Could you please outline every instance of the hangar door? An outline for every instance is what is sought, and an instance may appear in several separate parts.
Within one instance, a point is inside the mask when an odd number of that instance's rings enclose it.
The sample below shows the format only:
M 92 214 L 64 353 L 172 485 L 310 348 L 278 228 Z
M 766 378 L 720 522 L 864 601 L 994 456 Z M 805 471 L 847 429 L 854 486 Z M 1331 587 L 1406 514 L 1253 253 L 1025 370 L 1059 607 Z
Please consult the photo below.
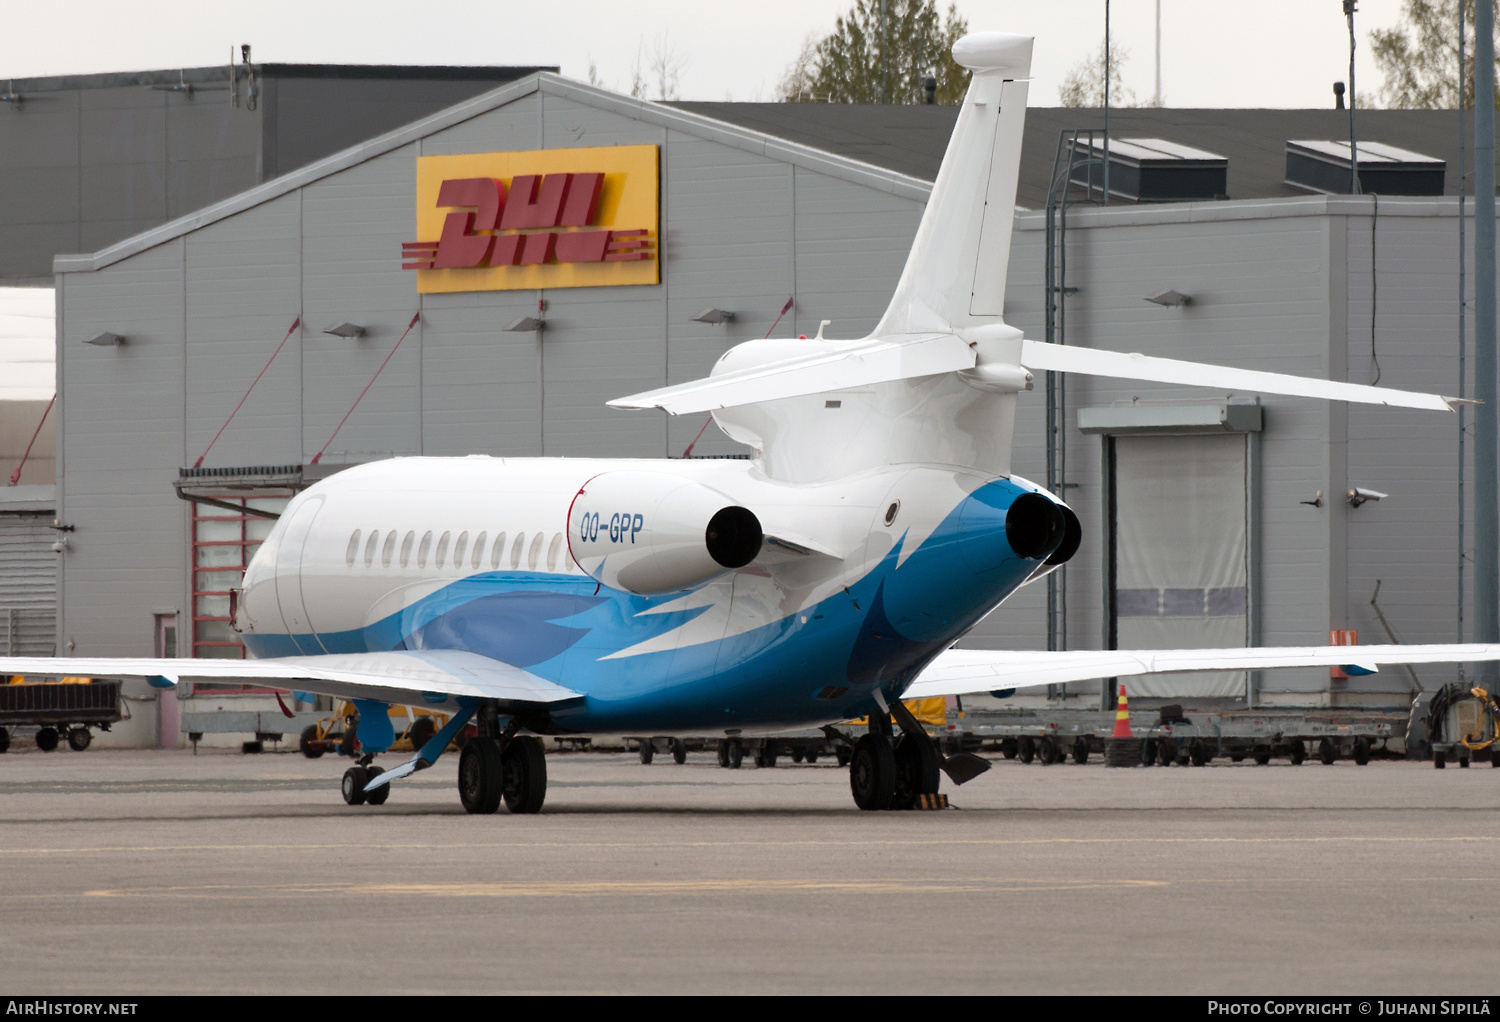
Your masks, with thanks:
M 0 655 L 31 656 L 51 656 L 56 654 L 57 579 L 57 556 L 51 548 L 58 535 L 52 528 L 53 512 L 33 514 L 0 514 Z
M 1112 503 L 1108 591 L 1111 647 L 1121 649 L 1240 647 L 1251 645 L 1250 570 L 1251 503 L 1249 499 L 1250 438 L 1247 434 L 1125 435 L 1108 438 L 1108 467 Z M 1247 695 L 1247 672 L 1213 672 L 1127 679 L 1128 693 L 1151 698 L 1235 697 Z

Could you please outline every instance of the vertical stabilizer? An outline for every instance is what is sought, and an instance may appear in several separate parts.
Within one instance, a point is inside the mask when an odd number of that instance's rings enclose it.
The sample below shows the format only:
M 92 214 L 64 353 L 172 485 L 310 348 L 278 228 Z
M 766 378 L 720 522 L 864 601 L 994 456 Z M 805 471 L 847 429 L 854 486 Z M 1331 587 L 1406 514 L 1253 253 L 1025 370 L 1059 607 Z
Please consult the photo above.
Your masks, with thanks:
M 974 73 L 905 268 L 892 301 L 876 332 L 877 336 L 944 330 L 996 322 L 1002 313 L 1024 121 L 1033 39 L 1026 36 L 992 32 L 967 35 L 954 45 L 953 58 Z

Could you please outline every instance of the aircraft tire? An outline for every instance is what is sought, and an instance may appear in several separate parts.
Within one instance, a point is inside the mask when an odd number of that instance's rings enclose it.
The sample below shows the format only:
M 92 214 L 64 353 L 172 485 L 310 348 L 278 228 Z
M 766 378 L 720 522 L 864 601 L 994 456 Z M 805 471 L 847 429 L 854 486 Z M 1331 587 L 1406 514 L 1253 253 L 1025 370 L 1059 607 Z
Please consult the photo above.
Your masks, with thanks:
M 891 808 L 895 790 L 897 768 L 894 751 L 890 739 L 882 735 L 865 734 L 856 742 L 850 765 L 851 790 L 856 804 L 861 810 L 882 810 Z
M 365 800 L 367 804 L 378 806 L 384 804 L 390 796 L 392 786 L 389 782 L 365 794 Z M 372 765 L 366 768 L 365 784 L 383 772 L 380 768 Z
M 540 741 L 535 737 L 524 735 L 512 738 L 505 749 L 503 794 L 508 810 L 514 814 L 534 814 L 540 811 L 545 800 L 547 781 L 545 751 Z
M 672 740 L 672 755 L 675 763 L 681 765 L 686 762 L 687 752 L 685 745 L 679 737 Z
M 343 775 L 341 783 L 341 792 L 343 799 L 348 805 L 357 806 L 365 803 L 367 796 L 363 789 L 368 780 L 364 767 L 355 766 L 347 769 Z
M 501 799 L 504 780 L 502 759 L 498 745 L 493 739 L 480 737 L 466 743 L 460 757 L 458 776 L 458 787 L 461 801 L 466 811 L 472 814 L 491 814 L 497 811 Z
M 891 804 L 891 809 L 912 809 L 921 794 L 937 794 L 940 781 L 940 759 L 936 748 L 930 740 L 903 734 L 897 738 L 893 751 L 896 771 L 894 788 Z

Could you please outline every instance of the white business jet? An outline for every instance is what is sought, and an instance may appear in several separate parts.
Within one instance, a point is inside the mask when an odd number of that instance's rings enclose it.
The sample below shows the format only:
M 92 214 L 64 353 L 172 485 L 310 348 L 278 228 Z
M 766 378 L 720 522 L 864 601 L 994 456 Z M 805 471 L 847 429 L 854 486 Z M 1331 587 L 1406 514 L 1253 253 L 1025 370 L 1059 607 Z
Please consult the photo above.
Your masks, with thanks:
M 1082 538 L 1078 518 L 1059 497 L 1010 472 L 1016 396 L 1040 370 L 1447 411 L 1451 401 L 1437 396 L 1029 341 L 1001 319 L 1032 46 L 1030 37 L 982 32 L 958 41 L 952 55 L 974 74 L 904 272 L 878 329 L 866 340 L 781 339 L 746 342 L 726 353 L 708 379 L 614 400 L 612 407 L 712 414 L 724 432 L 755 450 L 751 461 L 402 458 L 346 469 L 294 498 L 246 572 L 235 617 L 253 661 L 0 657 L 0 674 L 143 677 L 162 687 L 185 681 L 245 681 L 354 699 L 361 756 L 342 781 L 346 802 L 384 803 L 392 782 L 433 764 L 471 719 L 480 735 L 463 746 L 458 771 L 460 801 L 472 813 L 539 811 L 547 788 L 540 735 L 591 732 L 747 734 L 869 717 L 868 733 L 834 732 L 852 746 L 851 789 L 861 809 L 901 808 L 938 791 L 941 771 L 960 784 L 986 767 L 977 757 L 941 756 L 900 700 L 1162 672 L 1500 660 L 1500 646 L 1461 645 L 1038 652 L 949 649 L 954 642 L 1020 587 L 1068 561 Z M 453 716 L 409 761 L 382 772 L 372 761 L 393 742 L 388 703 L 441 707 Z

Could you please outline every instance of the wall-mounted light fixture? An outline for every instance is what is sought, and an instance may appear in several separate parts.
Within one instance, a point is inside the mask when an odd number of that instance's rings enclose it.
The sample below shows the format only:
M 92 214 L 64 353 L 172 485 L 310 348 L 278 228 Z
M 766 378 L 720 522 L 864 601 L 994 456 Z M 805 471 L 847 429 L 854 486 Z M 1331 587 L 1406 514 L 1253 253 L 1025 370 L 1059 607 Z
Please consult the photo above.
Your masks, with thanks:
M 506 332 L 532 332 L 542 330 L 546 322 L 541 318 L 529 316 L 516 319 L 502 329 Z
M 1191 296 L 1184 294 L 1173 289 L 1169 289 L 1145 296 L 1144 300 L 1156 304 L 1169 307 L 1179 307 L 1191 304 L 1192 300 Z
M 1378 501 L 1390 495 L 1382 492 L 1360 487 L 1356 487 L 1348 491 L 1347 498 L 1352 507 L 1360 507 L 1364 502 Z
M 124 344 L 126 339 L 124 336 L 105 331 L 94 335 L 86 339 L 85 343 L 101 346 L 119 346 Z
M 691 318 L 692 320 L 712 325 L 720 325 L 734 320 L 736 315 L 732 312 L 716 308 L 710 308 Z
M 343 322 L 335 326 L 328 328 L 322 331 L 326 334 L 352 339 L 361 337 L 365 335 L 365 329 L 361 326 L 347 322 Z

